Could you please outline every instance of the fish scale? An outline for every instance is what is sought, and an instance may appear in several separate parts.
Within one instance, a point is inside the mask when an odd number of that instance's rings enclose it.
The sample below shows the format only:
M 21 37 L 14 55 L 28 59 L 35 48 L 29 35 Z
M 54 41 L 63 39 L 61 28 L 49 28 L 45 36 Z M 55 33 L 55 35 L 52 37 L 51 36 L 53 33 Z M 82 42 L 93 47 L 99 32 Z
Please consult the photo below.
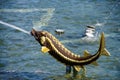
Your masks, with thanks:
M 53 35 L 46 31 L 35 31 L 34 28 L 31 32 L 31 33 L 41 45 L 43 49 L 42 50 L 43 52 L 47 52 L 57 60 L 62 63 L 66 65 L 68 65 L 73 66 L 73 67 L 76 71 L 80 71 L 82 67 L 83 70 L 87 70 L 84 68 L 84 66 L 89 64 L 98 65 L 96 61 L 101 55 L 110 56 L 110 54 L 105 47 L 105 44 L 104 33 L 101 34 L 101 36 L 99 48 L 97 52 L 98 53 L 92 54 L 94 55 L 89 54 L 89 53 L 86 49 L 84 52 L 84 56 L 79 56 L 73 53 L 69 50 L 63 45 L 62 44 L 58 39 L 53 36 Z M 44 37 L 44 38 L 40 38 L 43 37 Z M 45 38 L 45 40 L 43 39 Z M 41 40 L 42 39 L 44 40 Z
M 76 58 L 80 58 L 80 56 L 76 54 L 73 53 L 67 49 L 62 45 L 61 44 L 55 37 L 50 34 L 46 32 L 46 34 L 49 38 L 50 36 L 51 41 L 55 42 L 56 45 L 60 47 L 58 48 L 60 48 L 66 53 L 69 55 L 71 55 L 71 56 Z

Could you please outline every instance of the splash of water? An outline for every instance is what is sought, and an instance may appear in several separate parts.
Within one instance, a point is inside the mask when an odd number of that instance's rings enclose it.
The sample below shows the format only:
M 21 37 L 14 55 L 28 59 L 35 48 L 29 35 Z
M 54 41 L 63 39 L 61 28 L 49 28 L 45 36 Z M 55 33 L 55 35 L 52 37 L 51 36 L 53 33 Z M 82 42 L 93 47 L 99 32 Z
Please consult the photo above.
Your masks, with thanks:
M 98 22 L 94 25 L 97 26 L 103 26 L 105 24 L 103 23 L 98 23 Z
M 44 26 L 48 26 L 48 24 L 50 20 L 53 16 L 53 15 L 55 8 L 38 8 L 40 9 L 35 8 L 33 9 L 0 9 L 0 12 L 16 12 L 25 13 L 37 11 L 46 11 L 46 15 L 45 13 L 40 20 L 41 21 L 35 21 L 37 22 L 33 21 L 33 28 L 36 30 L 41 30 L 41 27 Z M 18 27 L 7 23 L 2 21 L 0 21 L 0 23 L 8 26 L 23 32 L 28 34 L 29 32 Z
M 40 20 L 40 21 L 33 22 L 33 28 L 36 30 L 40 30 L 42 26 L 48 26 L 48 24 L 50 20 L 53 16 L 54 10 L 56 9 L 52 8 L 46 8 L 48 9 L 44 9 L 44 11 L 48 12 L 47 13 L 43 15 L 41 19 Z M 43 10 L 42 10 L 42 11 L 43 11 Z
M 30 34 L 30 32 L 23 29 L 11 24 L 4 22 L 0 20 L 0 24 L 6 25 L 7 26 L 18 30 L 27 34 Z
M 26 13 L 38 11 L 42 11 L 53 10 L 55 8 L 43 8 L 45 9 L 41 8 L 35 8 L 31 9 L 0 9 L 0 12 L 15 12 Z

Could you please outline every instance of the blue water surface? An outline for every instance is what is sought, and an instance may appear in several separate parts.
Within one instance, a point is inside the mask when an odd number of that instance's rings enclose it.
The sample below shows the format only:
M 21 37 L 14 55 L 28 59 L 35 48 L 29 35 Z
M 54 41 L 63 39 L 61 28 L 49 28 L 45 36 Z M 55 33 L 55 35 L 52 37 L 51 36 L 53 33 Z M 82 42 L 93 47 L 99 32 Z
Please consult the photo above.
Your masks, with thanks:
M 68 40 L 80 39 L 87 25 L 94 25 L 98 23 L 103 24 L 101 25 L 96 26 L 96 30 L 100 32 L 104 32 L 105 34 L 106 43 L 106 47 L 111 54 L 111 57 L 101 56 L 97 61 L 99 65 L 99 66 L 88 65 L 86 66 L 87 70 L 86 77 L 82 78 L 80 79 L 82 80 L 119 80 L 120 76 L 120 21 L 120 1 L 118 0 L 0 0 L 0 20 L 19 27 L 28 31 L 31 31 L 33 27 L 40 27 L 40 24 L 37 24 L 36 22 L 40 23 L 42 20 L 44 15 L 48 15 L 48 12 L 42 9 L 54 9 L 53 13 L 52 11 L 52 16 L 49 21 L 45 25 L 40 28 L 43 30 L 47 30 L 60 40 L 61 41 Z M 0 80 L 75 80 L 73 79 L 75 78 L 66 78 L 64 77 L 65 71 L 65 65 L 64 65 L 57 61 L 51 56 L 48 53 L 44 54 L 40 51 L 41 46 L 38 43 L 32 36 L 19 31 L 9 27 L 2 24 L 0 24 Z M 72 41 L 68 43 L 63 43 L 68 49 L 77 54 L 82 55 L 83 55 L 83 51 L 87 49 L 91 54 L 95 54 L 99 46 L 99 42 L 91 43 L 87 43 L 83 41 L 81 42 L 82 41 L 72 42 Z M 62 29 L 66 32 L 65 33 L 61 35 L 56 35 L 54 31 L 56 30 L 54 29 Z M 79 79 L 75 79 L 76 80 L 81 80 Z

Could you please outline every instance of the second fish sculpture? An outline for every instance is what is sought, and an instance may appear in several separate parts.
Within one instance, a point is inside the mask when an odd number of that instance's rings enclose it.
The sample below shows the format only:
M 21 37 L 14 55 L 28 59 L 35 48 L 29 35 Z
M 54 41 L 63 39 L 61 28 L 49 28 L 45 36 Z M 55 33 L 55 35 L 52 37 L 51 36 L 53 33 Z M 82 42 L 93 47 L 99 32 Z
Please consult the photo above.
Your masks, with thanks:
M 62 63 L 66 65 L 66 66 L 70 66 L 73 67 L 73 76 L 75 77 L 77 76 L 77 72 L 79 72 L 82 68 L 85 74 L 86 72 L 86 70 L 84 66 L 89 64 L 98 65 L 96 61 L 101 55 L 110 56 L 110 54 L 105 47 L 105 44 L 104 33 L 101 34 L 100 43 L 99 49 L 98 50 L 95 54 L 91 55 L 86 49 L 84 52 L 84 56 L 76 55 L 78 54 L 73 53 L 69 50 L 57 39 L 50 33 L 46 31 L 37 31 L 33 29 L 32 29 L 31 33 L 38 42 L 39 42 L 41 46 L 41 50 L 44 54 L 45 53 L 47 52 L 57 60 Z M 71 72 L 70 70 L 69 73 Z

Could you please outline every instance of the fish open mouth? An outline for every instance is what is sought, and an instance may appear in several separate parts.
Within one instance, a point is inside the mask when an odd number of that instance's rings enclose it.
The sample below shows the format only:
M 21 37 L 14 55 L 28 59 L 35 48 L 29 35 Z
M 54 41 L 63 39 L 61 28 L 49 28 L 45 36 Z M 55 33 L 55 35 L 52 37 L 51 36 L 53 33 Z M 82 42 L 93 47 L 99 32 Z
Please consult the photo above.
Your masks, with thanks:
M 34 36 L 35 36 L 36 31 L 33 29 L 31 31 L 31 35 Z
M 36 40 L 38 40 L 38 36 L 39 37 L 37 33 L 38 32 L 34 30 L 36 29 L 32 29 L 31 31 L 31 35 L 35 37 Z

